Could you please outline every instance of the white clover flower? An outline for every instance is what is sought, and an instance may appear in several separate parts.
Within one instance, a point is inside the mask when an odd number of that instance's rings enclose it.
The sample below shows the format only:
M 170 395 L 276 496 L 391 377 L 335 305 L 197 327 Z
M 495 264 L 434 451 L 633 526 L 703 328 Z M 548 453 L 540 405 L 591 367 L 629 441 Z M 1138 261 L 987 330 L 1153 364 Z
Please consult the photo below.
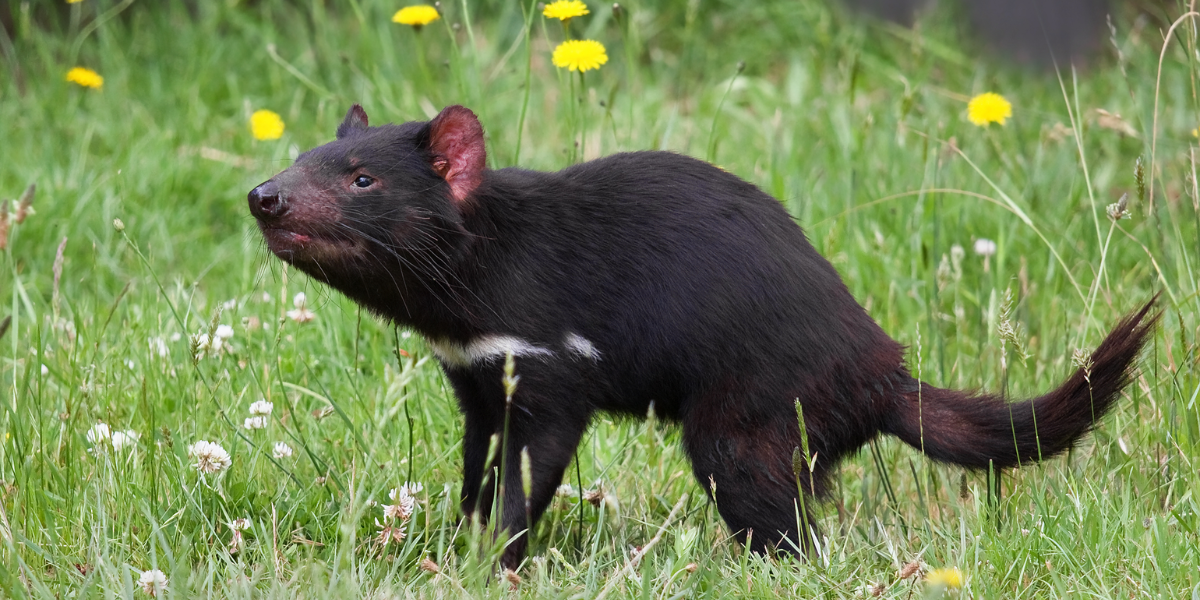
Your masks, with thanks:
M 227 340 L 233 337 L 234 333 L 233 328 L 229 325 L 221 324 L 217 326 L 215 333 L 215 337 L 223 340 Z
M 582 495 L 584 500 L 597 507 L 603 506 L 608 510 L 618 514 L 620 513 L 620 507 L 619 502 L 614 492 L 606 487 L 601 481 L 597 481 L 595 489 L 585 490 Z
M 153 569 L 141 573 L 138 583 L 144 593 L 152 597 L 157 597 L 168 590 L 168 579 L 162 571 L 157 569 Z
M 255 402 L 250 405 L 249 410 L 250 414 L 256 416 L 269 416 L 272 412 L 274 404 L 264 399 Z
M 273 453 L 274 458 L 279 459 L 290 458 L 293 454 L 293 450 L 286 442 L 278 442 L 274 444 Z
M 252 521 L 248 518 L 239 518 L 227 524 L 233 533 L 229 546 L 229 550 L 230 554 L 236 554 L 241 551 L 244 545 L 243 531 L 249 529 L 252 525 Z
M 412 511 L 411 500 L 411 496 L 409 499 L 410 505 L 401 504 L 389 505 L 383 505 L 383 511 L 385 520 L 392 520 L 399 519 L 406 522 L 411 517 Z
M 385 519 L 388 520 L 398 519 L 405 521 L 410 519 L 416 507 L 416 498 L 410 494 L 408 485 L 407 483 L 399 488 L 395 488 L 390 491 L 389 497 L 394 503 L 383 507 Z
M 403 485 L 397 488 L 392 488 L 389 493 L 389 498 L 395 502 L 399 502 L 406 498 L 411 497 L 411 496 L 406 485 Z
M 974 250 L 976 254 L 986 257 L 989 257 L 995 254 L 997 247 L 995 242 L 986 238 L 979 238 L 974 243 Z
M 261 301 L 265 303 L 268 303 L 272 301 L 272 296 L 267 292 L 263 292 L 261 297 Z
M 44 377 L 45 376 L 49 374 L 49 369 L 45 364 L 41 364 L 41 373 Z
M 572 486 L 568 484 L 561 484 L 556 490 L 555 495 L 558 497 L 574 497 L 578 495 L 576 489 Z
M 115 450 L 119 451 L 127 447 L 136 446 L 140 434 L 133 430 L 125 430 L 112 433 L 111 440 L 112 445 Z
M 237 306 L 237 302 L 236 298 L 222 303 L 221 308 L 226 311 L 235 309 Z
M 405 482 L 400 489 L 403 490 L 410 495 L 414 496 L 419 493 L 424 489 L 422 484 L 418 482 Z
M 86 437 L 89 443 L 93 445 L 97 445 L 111 441 L 111 431 L 108 425 L 102 422 L 100 422 L 95 425 L 87 432 Z
M 298 292 L 293 299 L 294 310 L 287 311 L 287 316 L 298 323 L 304 323 L 315 319 L 315 314 L 307 308 L 306 301 L 306 296 L 304 292 Z
M 227 451 L 217 443 L 202 440 L 188 446 L 188 456 L 196 460 L 195 468 L 204 473 L 217 473 L 229 468 L 231 464 L 231 458 Z
M 268 423 L 268 418 L 264 416 L 254 416 L 245 418 L 243 425 L 245 429 L 253 430 L 254 429 L 263 429 L 267 427 Z
M 166 342 L 162 337 L 154 337 L 148 339 L 148 344 L 152 353 L 160 357 L 164 358 L 168 356 L 169 352 Z
M 376 518 L 375 525 L 380 529 L 377 534 L 376 543 L 381 547 L 386 546 L 392 542 L 401 543 L 406 536 L 406 523 L 402 522 L 396 526 L 392 526 L 389 524 L 381 524 Z

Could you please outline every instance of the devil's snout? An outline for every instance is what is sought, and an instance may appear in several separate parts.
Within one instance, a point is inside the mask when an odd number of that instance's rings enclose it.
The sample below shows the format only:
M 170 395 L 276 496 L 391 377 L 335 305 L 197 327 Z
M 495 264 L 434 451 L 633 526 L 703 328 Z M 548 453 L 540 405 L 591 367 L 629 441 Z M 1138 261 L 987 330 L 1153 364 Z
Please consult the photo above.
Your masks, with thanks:
M 267 181 L 252 189 L 248 195 L 248 203 L 252 215 L 261 220 L 277 219 L 287 212 L 287 203 L 280 191 L 280 187 L 273 181 Z

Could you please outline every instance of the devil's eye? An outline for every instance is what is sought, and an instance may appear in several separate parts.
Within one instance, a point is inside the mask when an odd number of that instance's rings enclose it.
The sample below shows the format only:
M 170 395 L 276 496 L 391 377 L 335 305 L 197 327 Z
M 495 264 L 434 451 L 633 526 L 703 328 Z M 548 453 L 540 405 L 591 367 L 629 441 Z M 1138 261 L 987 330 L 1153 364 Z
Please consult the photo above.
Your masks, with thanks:
M 364 175 L 360 175 L 352 182 L 356 187 L 365 188 L 370 186 L 376 181 L 372 178 Z

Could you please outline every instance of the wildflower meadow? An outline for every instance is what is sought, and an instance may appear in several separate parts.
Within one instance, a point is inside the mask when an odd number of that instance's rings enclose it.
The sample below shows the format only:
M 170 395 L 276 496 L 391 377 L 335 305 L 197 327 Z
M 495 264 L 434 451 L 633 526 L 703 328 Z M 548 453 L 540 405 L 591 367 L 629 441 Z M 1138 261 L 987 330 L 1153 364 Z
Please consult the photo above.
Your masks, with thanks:
M 907 28 L 866 19 L 828 1 L 567 0 L 414 4 L 368 0 L 227 0 L 207 2 L 57 1 L 0 4 L 0 162 L 0 598 L 1097 598 L 1200 598 L 1200 185 L 1196 178 L 1200 16 L 1187 6 L 1121 7 L 1110 18 L 1111 35 L 1088 63 L 1041 70 L 984 53 L 946 2 Z M 982 472 L 941 465 L 883 436 L 840 465 L 831 494 L 816 509 L 815 551 L 804 559 L 746 553 L 693 478 L 674 423 L 600 417 L 585 437 L 550 508 L 529 537 L 528 557 L 516 572 L 496 568 L 506 539 L 459 513 L 463 423 L 449 384 L 421 336 L 390 325 L 270 255 L 247 208 L 246 193 L 333 135 L 353 103 L 364 105 L 374 124 L 430 119 L 448 104 L 469 106 L 485 126 L 489 166 L 552 170 L 625 150 L 670 150 L 706 160 L 779 198 L 882 329 L 907 345 L 911 372 L 936 386 L 995 391 L 1021 399 L 1050 390 L 1078 366 L 1118 318 L 1158 295 L 1163 319 L 1118 406 L 1068 455 L 1017 470 Z

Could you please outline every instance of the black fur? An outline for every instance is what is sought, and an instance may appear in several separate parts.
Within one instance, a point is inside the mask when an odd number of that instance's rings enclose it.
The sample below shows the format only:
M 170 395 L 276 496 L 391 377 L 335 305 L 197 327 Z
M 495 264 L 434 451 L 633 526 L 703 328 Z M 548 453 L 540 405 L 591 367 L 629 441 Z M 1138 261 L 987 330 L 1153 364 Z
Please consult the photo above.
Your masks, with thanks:
M 870 318 L 778 202 L 745 181 L 701 161 L 661 151 L 619 154 L 551 173 L 483 168 L 483 136 L 472 112 L 451 106 L 433 121 L 367 128 L 365 113 L 355 106 L 335 141 L 303 154 L 294 166 L 250 192 L 249 202 L 272 252 L 385 318 L 418 330 L 436 349 L 509 335 L 543 351 L 517 357 L 518 383 L 506 444 L 509 465 L 519 465 L 519 451 L 528 446 L 533 468 L 532 516 L 535 523 L 551 499 L 581 437 L 597 410 L 643 416 L 652 401 L 658 415 L 682 425 L 685 448 L 704 490 L 715 480 L 717 508 L 740 541 L 753 529 L 752 548 L 794 550 L 806 543 L 797 533 L 798 490 L 791 457 L 801 443 L 794 401 L 801 401 L 815 467 L 806 491 L 820 497 L 837 462 L 882 432 L 896 435 L 936 459 L 974 467 L 1007 466 L 1050 456 L 1072 445 L 1113 403 L 1156 320 L 1149 304 L 1117 326 L 1092 357 L 1091 371 L 1075 373 L 1061 388 L 1030 402 L 1008 405 L 1000 398 L 932 388 L 912 378 L 904 365 L 904 350 Z M 500 352 L 468 365 L 443 349 L 443 367 L 465 414 L 463 512 L 487 516 L 494 490 L 482 484 L 489 438 L 502 429 L 505 409 Z M 519 468 L 509 467 L 501 523 L 510 534 L 528 529 Z M 506 550 L 501 563 L 515 569 L 527 544 L 523 535 Z M 567 341 L 569 333 L 592 342 L 594 355 Z

